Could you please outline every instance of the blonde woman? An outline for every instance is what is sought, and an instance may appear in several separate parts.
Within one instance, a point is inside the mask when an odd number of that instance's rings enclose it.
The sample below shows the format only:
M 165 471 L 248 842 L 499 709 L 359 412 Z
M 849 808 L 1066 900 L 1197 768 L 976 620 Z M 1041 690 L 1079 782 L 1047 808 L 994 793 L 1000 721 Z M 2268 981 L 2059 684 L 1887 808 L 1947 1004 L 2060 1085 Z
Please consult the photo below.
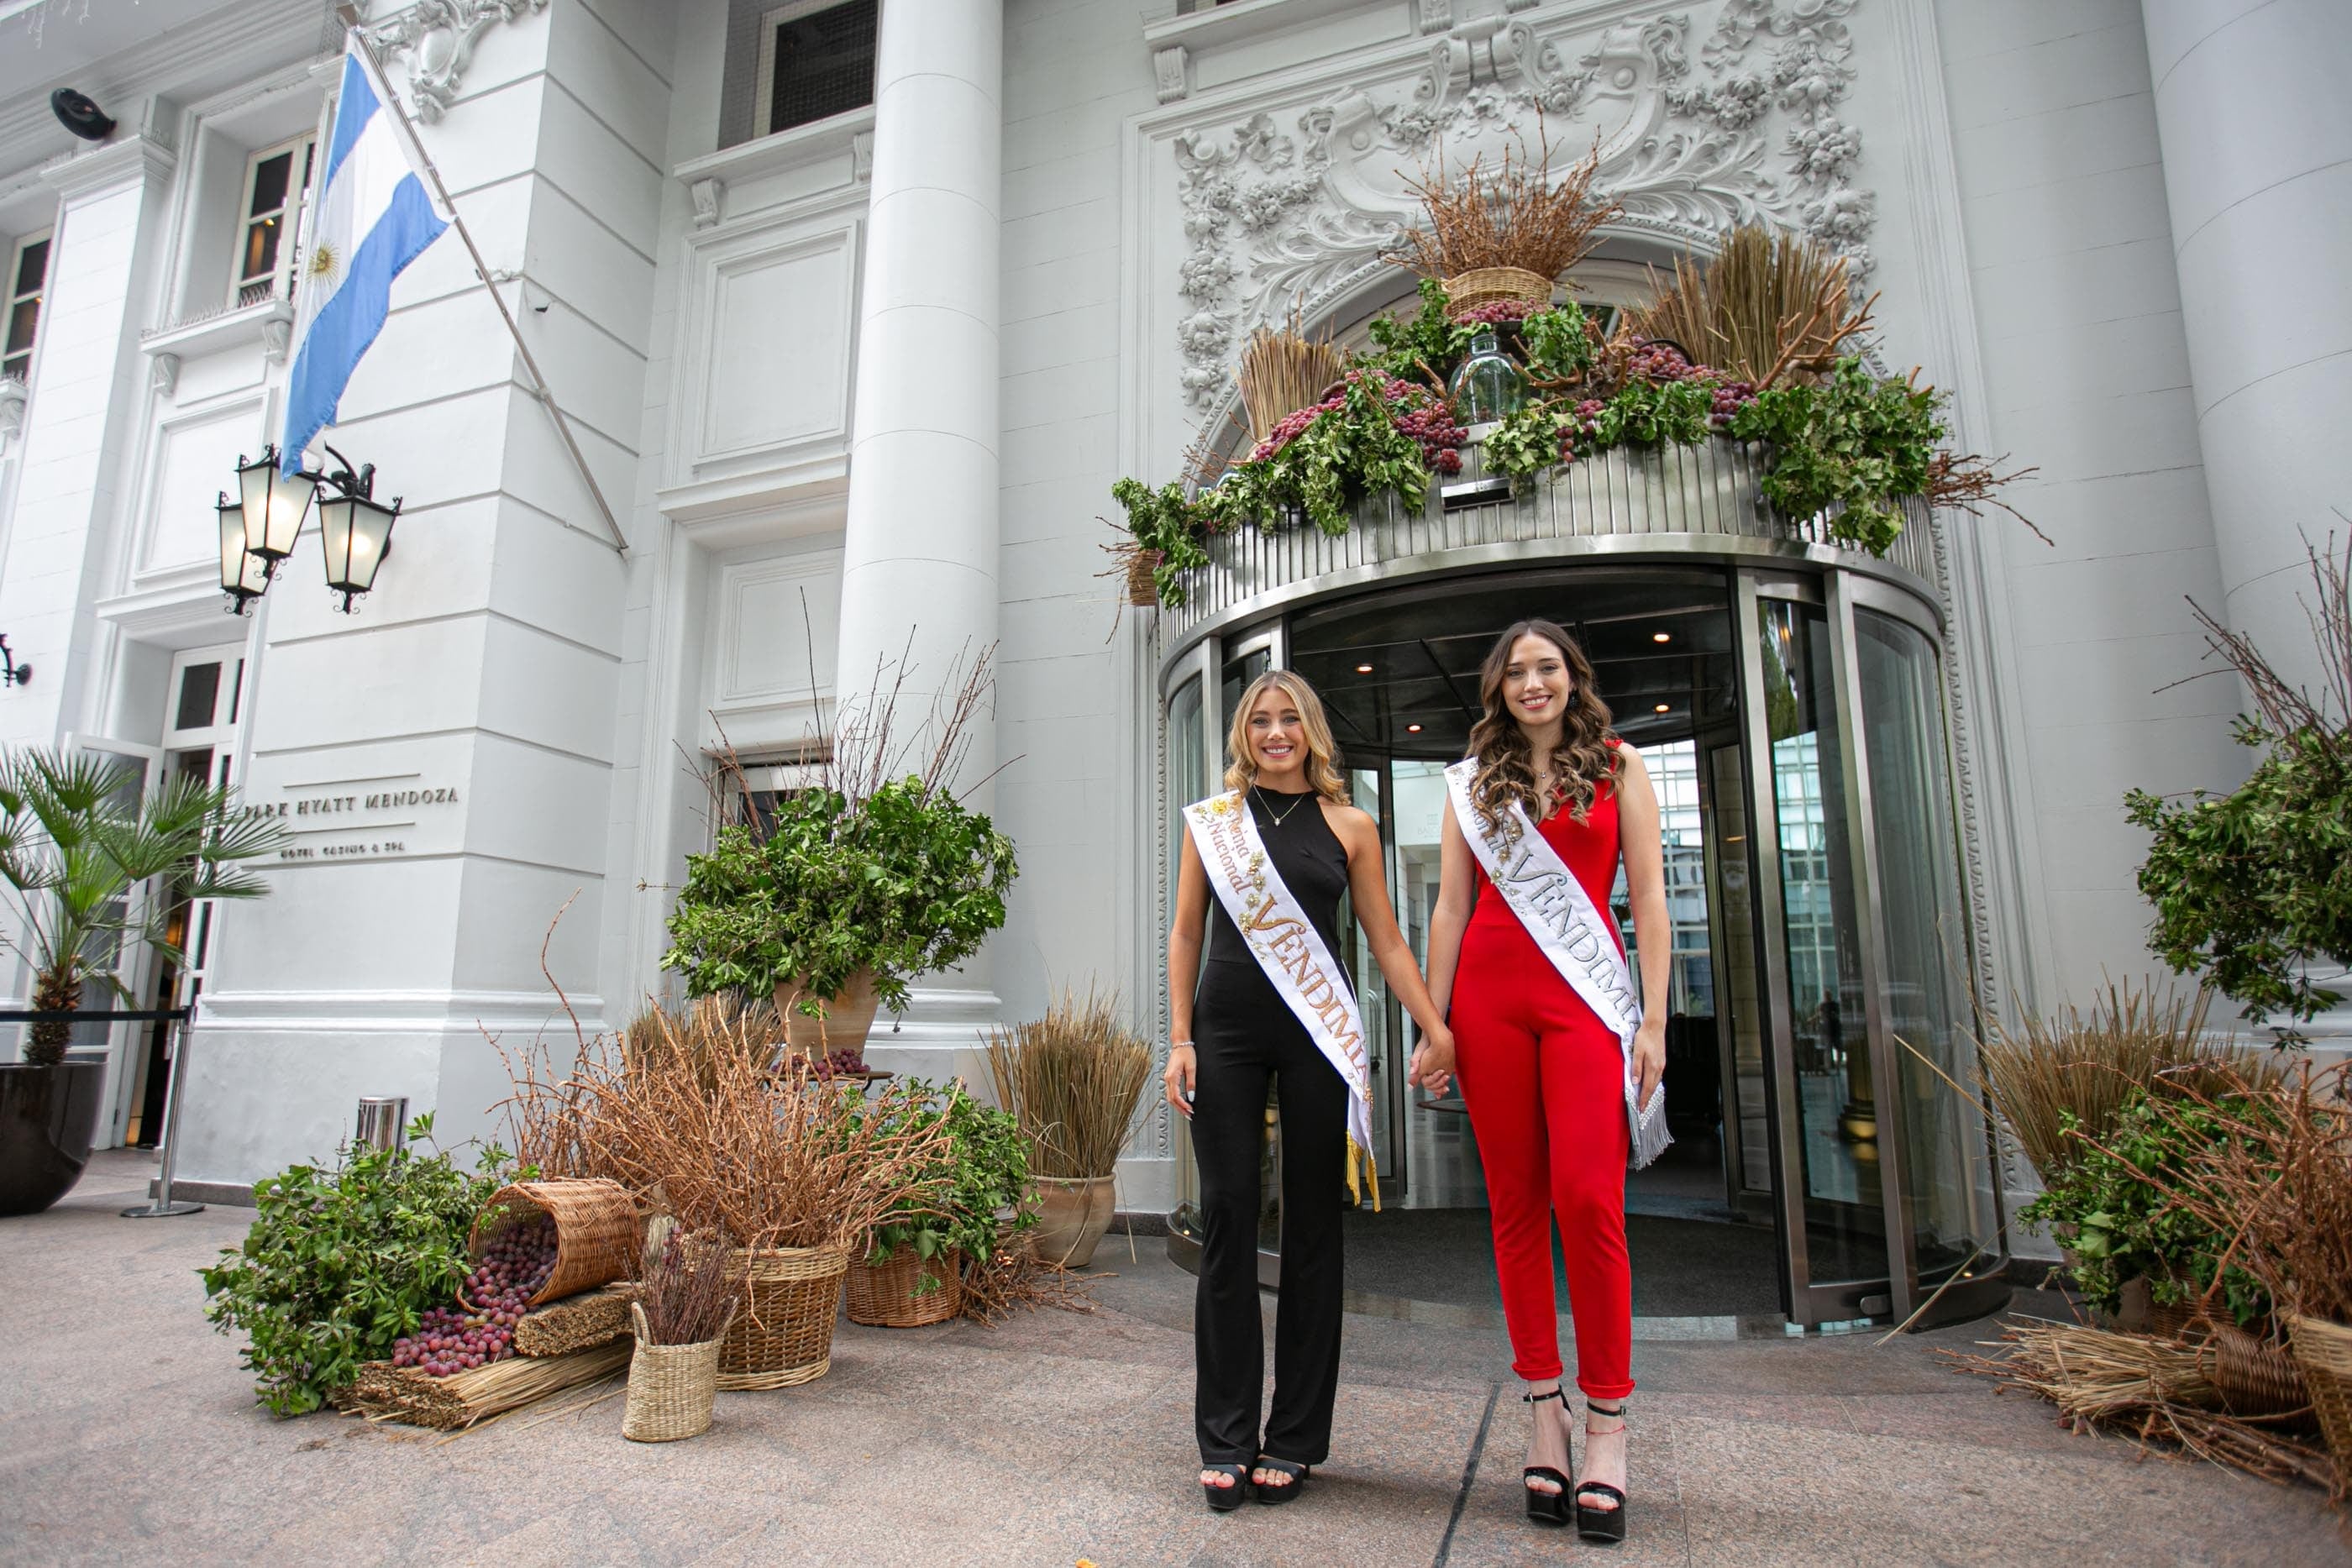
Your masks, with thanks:
M 1290 671 L 1261 674 L 1240 697 L 1229 737 L 1225 792 L 1187 808 L 1178 827 L 1184 843 L 1168 956 L 1172 1040 L 1165 1081 L 1168 1103 L 1190 1121 L 1204 1229 L 1196 1295 L 1196 1427 L 1207 1506 L 1224 1512 L 1252 1495 L 1267 1505 L 1291 1501 L 1328 1453 L 1339 1370 L 1343 1290 L 1341 1189 L 1358 1186 L 1356 1155 L 1370 1156 L 1371 1107 L 1367 1042 L 1349 978 L 1339 964 L 1339 900 L 1347 894 L 1383 976 L 1423 1030 L 1410 1080 L 1442 1093 L 1451 1076 L 1454 1046 L 1392 915 L 1376 821 L 1347 802 L 1325 710 L 1310 685 Z M 1279 1085 L 1283 1220 L 1273 1400 L 1261 1434 L 1262 1335 L 1256 1266 L 1261 1140 L 1270 1084 Z

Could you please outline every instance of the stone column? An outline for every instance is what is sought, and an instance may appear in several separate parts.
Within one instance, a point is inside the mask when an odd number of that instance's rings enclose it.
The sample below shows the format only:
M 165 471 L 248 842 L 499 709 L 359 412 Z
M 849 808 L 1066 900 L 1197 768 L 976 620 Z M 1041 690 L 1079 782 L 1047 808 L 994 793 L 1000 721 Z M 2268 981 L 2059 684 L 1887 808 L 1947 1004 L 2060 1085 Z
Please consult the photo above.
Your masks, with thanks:
M 2352 54 L 2352 8 L 2336 0 L 2143 0 L 2146 26 L 2197 418 L 2223 587 L 2227 623 L 2252 634 L 2289 677 L 2310 682 L 2319 671 L 2296 595 L 2310 597 L 2303 537 L 2316 544 L 2345 527 L 2331 507 L 2346 503 L 2336 451 L 2352 419 L 2352 296 L 2343 282 L 2352 260 L 2352 103 L 2341 78 Z
M 2344 284 L 2352 262 L 2352 105 L 2342 78 L 2352 54 L 2352 8 L 2339 0 L 2144 0 L 2145 19 L 2198 425 L 2229 626 L 2251 635 L 2289 681 L 2317 687 L 2323 673 L 2299 599 L 2312 600 L 2305 545 L 2343 540 L 2346 496 L 2338 453 L 2352 419 L 2352 294 Z M 2352 1004 L 2314 1021 L 2306 1032 L 2340 1049 L 2352 1042 Z M 2352 992 L 2343 973 L 2313 977 L 2340 992 Z
M 885 686 L 903 674 L 896 730 L 908 747 L 952 679 L 997 638 L 999 515 L 999 253 L 1003 18 L 1000 0 L 893 0 L 882 8 L 875 94 L 876 129 L 860 310 L 853 442 L 841 594 L 837 689 L 844 706 L 854 706 L 879 674 Z M 996 1010 L 982 956 L 954 976 L 931 977 L 894 1036 L 888 1020 L 877 1023 L 875 1047 L 969 1048 Z M 962 779 L 967 789 L 996 764 L 992 716 L 974 720 Z M 930 1073 L 970 1069 L 937 1061 L 908 1064 Z M 964 798 L 984 810 L 989 792 L 983 785 Z

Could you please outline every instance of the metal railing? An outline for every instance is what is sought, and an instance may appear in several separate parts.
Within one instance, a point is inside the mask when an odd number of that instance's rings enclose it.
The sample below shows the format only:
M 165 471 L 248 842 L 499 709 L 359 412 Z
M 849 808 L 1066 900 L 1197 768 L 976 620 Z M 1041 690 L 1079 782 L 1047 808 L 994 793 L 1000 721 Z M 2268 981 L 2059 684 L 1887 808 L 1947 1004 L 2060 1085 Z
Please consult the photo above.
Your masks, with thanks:
M 1841 561 L 1901 576 L 1933 603 L 1940 590 L 1930 507 L 1916 497 L 1904 503 L 1905 528 L 1883 559 L 1830 538 L 1827 516 L 1790 520 L 1769 505 L 1759 487 L 1769 456 L 1756 444 L 1711 439 L 1690 446 L 1616 448 L 1549 474 L 1522 495 L 1447 508 L 1435 484 L 1421 509 L 1410 511 L 1390 492 L 1359 505 L 1346 534 L 1328 537 L 1301 519 L 1271 532 L 1246 528 L 1209 541 L 1210 564 L 1187 576 L 1187 604 L 1162 612 L 1163 649 L 1176 652 L 1199 627 L 1282 591 L 1411 559 L 1486 547 L 1532 547 L 1496 552 L 1511 559 L 1564 558 L 1600 549 L 1641 552 L 1645 541 L 1674 553 L 1706 552 L 1713 540 L 1726 553 L 1754 553 L 1757 546 L 1784 546 L 1800 558 L 1826 549 Z M 1465 472 L 1443 482 L 1456 487 L 1486 476 L 1476 447 L 1465 449 Z

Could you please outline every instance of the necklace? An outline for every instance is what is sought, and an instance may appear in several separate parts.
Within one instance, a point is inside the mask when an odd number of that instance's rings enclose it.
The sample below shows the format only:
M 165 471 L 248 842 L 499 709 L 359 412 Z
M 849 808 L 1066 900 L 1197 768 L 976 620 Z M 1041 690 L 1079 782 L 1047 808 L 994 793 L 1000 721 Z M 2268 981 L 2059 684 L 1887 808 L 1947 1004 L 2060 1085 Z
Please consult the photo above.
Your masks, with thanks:
M 1266 792 L 1253 784 L 1252 789 L 1265 805 L 1269 815 L 1277 829 L 1282 826 L 1289 815 L 1296 814 L 1300 804 L 1314 798 L 1312 791 L 1303 794 L 1295 800 L 1287 810 L 1277 812 L 1266 797 Z

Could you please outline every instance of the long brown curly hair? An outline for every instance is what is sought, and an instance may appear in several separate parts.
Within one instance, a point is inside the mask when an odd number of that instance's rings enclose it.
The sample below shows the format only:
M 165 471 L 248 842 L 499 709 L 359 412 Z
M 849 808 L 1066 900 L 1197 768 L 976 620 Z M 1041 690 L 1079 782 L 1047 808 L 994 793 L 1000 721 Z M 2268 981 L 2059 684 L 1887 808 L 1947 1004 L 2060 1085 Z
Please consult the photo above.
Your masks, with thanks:
M 1540 618 L 1518 621 L 1503 632 L 1482 664 L 1478 684 L 1483 714 L 1469 735 L 1469 753 L 1479 763 L 1470 793 L 1476 811 L 1489 823 L 1500 825 L 1507 836 L 1516 836 L 1516 821 L 1507 809 L 1514 800 L 1526 809 L 1530 819 L 1540 821 L 1550 803 L 1538 800 L 1530 742 L 1504 699 L 1504 685 L 1513 647 L 1523 636 L 1537 636 L 1558 647 L 1569 670 L 1570 688 L 1560 743 L 1552 761 L 1566 779 L 1563 797 L 1575 821 L 1584 821 L 1602 779 L 1615 782 L 1621 765 L 1618 752 L 1612 745 L 1611 711 L 1600 696 L 1591 664 L 1573 638 L 1557 623 Z

